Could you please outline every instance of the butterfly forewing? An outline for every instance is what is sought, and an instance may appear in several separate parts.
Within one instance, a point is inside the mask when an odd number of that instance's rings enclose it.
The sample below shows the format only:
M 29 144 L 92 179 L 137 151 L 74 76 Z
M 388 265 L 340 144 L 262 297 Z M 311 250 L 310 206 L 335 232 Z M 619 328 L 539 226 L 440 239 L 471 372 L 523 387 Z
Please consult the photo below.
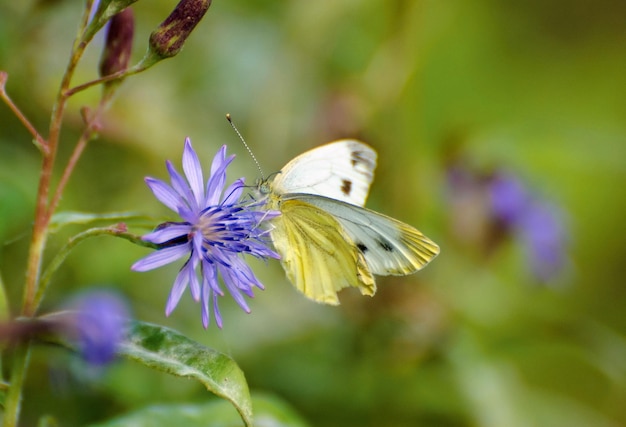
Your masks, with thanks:
M 376 165 L 377 154 L 372 148 L 365 144 L 355 140 L 340 140 L 317 147 L 298 156 L 289 162 L 274 179 L 271 185 L 274 194 L 304 193 L 324 196 L 361 206 L 365 204 Z
M 289 279 L 299 291 L 311 299 L 320 302 L 333 305 L 340 304 L 336 292 L 346 287 L 358 287 L 363 295 L 373 295 L 376 289 L 374 279 L 363 255 L 350 241 L 335 218 L 318 207 L 296 199 L 279 201 L 282 215 L 273 220 L 274 229 L 270 233 L 277 251 L 281 254 L 281 261 Z
M 370 210 L 325 197 L 305 194 L 291 194 L 286 197 L 297 199 L 317 207 L 330 214 L 340 223 L 343 229 L 350 239 L 353 246 L 357 247 L 364 257 L 372 273 L 380 275 L 404 275 L 414 273 L 428 264 L 439 252 L 439 247 L 415 228 L 392 218 Z

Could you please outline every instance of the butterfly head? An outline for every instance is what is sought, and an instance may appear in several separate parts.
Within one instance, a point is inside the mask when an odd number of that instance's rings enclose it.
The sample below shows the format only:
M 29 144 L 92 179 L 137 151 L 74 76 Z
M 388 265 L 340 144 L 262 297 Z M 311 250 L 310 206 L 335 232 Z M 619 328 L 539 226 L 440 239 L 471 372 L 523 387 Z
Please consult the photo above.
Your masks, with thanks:
M 268 179 L 260 178 L 256 180 L 256 186 L 258 193 L 259 193 L 263 196 L 267 196 L 271 192 L 271 188 L 270 183 Z
M 266 178 L 261 178 L 257 179 L 256 183 L 256 187 L 258 191 L 261 195 L 265 196 L 269 195 L 272 191 L 272 189 L 271 182 L 276 175 L 281 173 L 281 171 L 279 171 L 271 174 Z

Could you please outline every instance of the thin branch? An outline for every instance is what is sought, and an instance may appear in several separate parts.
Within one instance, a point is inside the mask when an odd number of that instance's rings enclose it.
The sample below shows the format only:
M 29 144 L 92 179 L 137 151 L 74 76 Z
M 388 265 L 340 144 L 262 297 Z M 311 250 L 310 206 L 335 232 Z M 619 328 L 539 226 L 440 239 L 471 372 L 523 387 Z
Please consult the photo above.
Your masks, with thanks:
M 48 143 L 39 133 L 8 95 L 5 86 L 9 75 L 4 71 L 0 71 L 0 97 L 6 104 L 34 138 L 34 145 L 46 156 L 49 152 Z
M 99 84 L 122 79 L 138 73 L 145 70 L 147 68 L 142 61 L 138 64 L 132 68 L 119 71 L 79 85 L 69 89 L 64 92 L 64 95 L 69 98 L 77 93 Z
M 88 142 L 94 138 L 99 130 L 99 122 L 101 113 L 103 109 L 103 103 L 100 103 L 98 108 L 91 118 L 88 117 L 88 112 L 83 111 L 83 116 L 86 122 L 86 125 L 73 151 L 63 172 L 63 174 L 57 186 L 48 208 L 49 212 L 53 213 L 58 206 L 61 197 L 74 169 Z

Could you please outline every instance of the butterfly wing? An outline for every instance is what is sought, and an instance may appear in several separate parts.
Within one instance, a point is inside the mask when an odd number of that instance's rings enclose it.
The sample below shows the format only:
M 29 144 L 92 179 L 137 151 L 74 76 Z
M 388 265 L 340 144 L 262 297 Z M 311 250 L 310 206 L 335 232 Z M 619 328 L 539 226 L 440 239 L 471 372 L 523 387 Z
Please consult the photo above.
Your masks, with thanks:
M 318 302 L 335 305 L 339 304 L 337 292 L 346 287 L 356 287 L 365 295 L 373 295 L 376 289 L 374 280 L 363 255 L 351 242 L 335 218 L 318 207 L 296 199 L 280 201 L 281 215 L 272 221 L 274 227 L 270 234 L 275 247 L 281 257 L 281 262 L 289 280 L 307 297 Z
M 355 205 L 364 206 L 373 177 L 377 155 L 373 149 L 364 143 L 354 140 L 340 140 L 317 147 L 298 156 L 289 162 L 274 179 L 271 185 L 272 192 L 276 194 L 303 193 L 325 196 Z
M 363 255 L 371 272 L 378 275 L 404 275 L 411 274 L 423 268 L 439 253 L 439 247 L 419 231 L 411 226 L 377 212 L 325 197 L 305 194 L 289 194 L 286 199 L 296 199 L 304 203 L 315 206 L 331 215 L 339 222 L 352 243 Z

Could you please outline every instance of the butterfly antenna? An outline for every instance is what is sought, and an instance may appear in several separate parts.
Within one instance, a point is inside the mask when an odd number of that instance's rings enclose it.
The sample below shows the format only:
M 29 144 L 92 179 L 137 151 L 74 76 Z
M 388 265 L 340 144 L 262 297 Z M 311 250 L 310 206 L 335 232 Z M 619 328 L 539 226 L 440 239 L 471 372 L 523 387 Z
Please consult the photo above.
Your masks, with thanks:
M 256 157 L 250 148 L 237 128 L 233 122 L 231 117 L 229 113 L 228 114 L 227 112 L 226 117 L 231 126 L 234 130 L 245 147 L 252 158 L 258 169 L 261 176 L 262 181 L 265 181 L 265 176 L 258 161 Z

